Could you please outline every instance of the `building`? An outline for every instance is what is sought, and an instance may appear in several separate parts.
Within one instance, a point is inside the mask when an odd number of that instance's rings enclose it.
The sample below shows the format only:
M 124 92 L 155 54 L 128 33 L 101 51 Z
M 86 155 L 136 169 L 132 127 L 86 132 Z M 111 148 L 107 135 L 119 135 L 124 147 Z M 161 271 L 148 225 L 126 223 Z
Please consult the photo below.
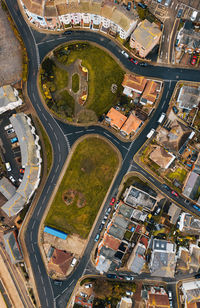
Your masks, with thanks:
M 140 119 L 135 116 L 136 115 L 132 113 L 128 118 L 124 124 L 123 125 L 120 131 L 123 135 L 128 136 L 133 133 L 136 133 L 141 127 L 143 123 Z
M 186 20 L 185 24 L 184 25 L 180 30 L 177 35 L 176 44 L 176 49 L 179 51 L 183 50 L 188 53 L 199 52 L 200 52 L 200 32 L 195 29 L 194 25 L 190 20 Z
M 144 105 L 150 104 L 150 105 L 154 104 L 159 95 L 160 85 L 156 82 L 152 80 L 148 80 L 145 87 L 144 92 L 142 94 L 140 101 L 141 104 Z
M 198 107 L 198 106 L 200 102 L 200 87 L 195 87 L 183 85 L 180 89 L 178 96 L 177 101 L 179 104 L 179 108 L 184 109 L 190 110 L 194 108 Z
M 9 110 L 13 110 L 14 109 L 22 104 L 22 101 L 20 97 L 19 99 L 18 92 L 14 87 L 13 89 L 10 85 L 6 85 L 1 87 L 0 88 L 0 114 L 1 114 Z
M 132 271 L 134 273 L 140 274 L 144 265 L 146 261 L 145 260 L 145 256 L 146 248 L 142 243 L 138 243 L 134 249 L 127 263 L 128 269 Z
M 0 192 L 6 199 L 7 200 L 11 199 L 11 198 L 15 193 L 16 192 L 16 188 L 6 177 L 2 177 L 2 179 L 0 181 Z
M 119 35 L 120 38 L 125 39 L 130 36 L 130 35 L 137 25 L 138 15 L 136 10 L 127 11 L 125 7 L 112 2 L 104 2 L 100 0 L 85 1 L 83 0 L 67 0 L 51 1 L 39 0 L 41 1 L 33 0 L 20 0 L 22 8 L 30 22 L 37 27 L 57 31 L 67 28 L 84 28 L 95 31 L 100 31 L 114 36 Z
M 64 232 L 48 226 L 45 226 L 44 231 L 44 232 L 57 237 L 65 240 L 66 239 L 68 234 L 67 234 Z
M 186 126 L 181 122 L 175 119 L 170 124 L 167 130 L 163 127 L 161 127 L 156 136 L 156 141 L 167 149 L 173 152 L 178 152 L 188 139 L 191 133 L 191 129 Z
M 63 276 L 65 276 L 71 264 L 72 258 L 73 260 L 73 254 L 69 252 L 61 250 L 54 248 L 53 254 L 49 260 L 48 264 L 48 268 L 50 272 L 54 272 Z
M 14 129 L 17 136 L 20 147 L 21 155 L 21 162 L 22 166 L 25 170 L 22 181 L 20 185 L 13 196 L 4 204 L 2 208 L 6 214 L 10 217 L 15 215 L 21 211 L 25 204 L 29 202 L 32 196 L 39 185 L 40 180 L 41 164 L 42 160 L 40 155 L 40 151 L 39 138 L 35 131 L 35 128 L 32 124 L 30 117 L 22 113 L 13 114 L 9 119 Z
M 139 206 L 147 210 L 152 211 L 154 208 L 157 202 L 157 201 L 155 198 L 151 196 L 147 193 L 133 186 L 129 186 L 131 187 L 127 188 L 124 194 L 124 202 L 133 207 L 135 207 Z
M 200 234 L 200 220 L 195 218 L 194 216 L 188 213 L 183 212 L 180 216 L 179 225 L 179 230 L 182 232 L 192 234 Z
M 155 146 L 149 157 L 149 158 L 159 166 L 164 169 L 165 169 L 169 168 L 172 163 L 175 159 L 176 157 L 172 153 L 168 152 L 163 148 L 159 146 Z
M 172 243 L 168 242 L 164 240 L 154 239 L 153 242 L 153 247 L 151 257 L 150 265 L 149 265 L 151 273 L 152 276 L 163 277 L 169 277 L 173 278 L 174 276 L 175 269 L 176 263 L 176 256 L 175 258 L 176 250 L 176 245 Z
M 200 176 L 196 173 L 192 171 L 188 176 L 184 186 L 183 195 L 184 195 L 189 198 L 194 199 L 198 198 L 197 193 L 198 195 L 198 191 L 200 184 Z
M 117 304 L 117 308 L 132 308 L 133 302 L 132 304 L 132 299 L 128 297 L 122 297 L 120 302 Z
M 170 308 L 170 305 L 168 296 L 164 288 L 162 287 L 156 287 L 150 286 L 152 287 L 149 287 L 146 293 L 145 304 L 146 302 L 146 308 Z
M 144 76 L 140 76 L 132 74 L 125 74 L 124 79 L 122 83 L 123 88 L 124 86 L 123 94 L 127 95 L 127 96 L 131 97 L 133 96 L 133 92 L 140 94 L 143 92 L 147 81 L 145 77 Z
M 197 307 L 196 308 L 200 305 L 194 306 L 196 305 L 192 306 L 191 304 L 198 303 L 200 303 L 200 280 L 192 280 L 194 281 L 184 282 L 183 281 L 182 285 L 181 289 L 183 293 L 185 302 L 184 303 L 184 307 L 187 308 L 193 307 L 193 308 Z
M 80 296 L 75 296 L 75 300 L 74 302 L 82 307 L 91 308 L 93 307 L 93 301 L 88 300 Z
M 130 47 L 136 50 L 139 54 L 139 56 L 144 58 L 152 51 L 155 46 L 159 44 L 159 41 L 162 33 L 159 27 L 159 26 L 154 23 L 151 23 L 146 19 L 139 23 L 137 27 L 133 32 L 130 39 Z
M 120 130 L 123 125 L 127 119 L 128 118 L 114 108 L 112 107 L 107 114 L 105 119 L 107 123 L 109 123 L 111 127 L 115 128 L 116 129 Z
M 10 257 L 12 263 L 15 264 L 22 261 L 23 259 L 20 247 L 18 242 L 17 237 L 16 231 L 12 231 L 3 235 L 4 240 L 5 244 L 5 248 Z

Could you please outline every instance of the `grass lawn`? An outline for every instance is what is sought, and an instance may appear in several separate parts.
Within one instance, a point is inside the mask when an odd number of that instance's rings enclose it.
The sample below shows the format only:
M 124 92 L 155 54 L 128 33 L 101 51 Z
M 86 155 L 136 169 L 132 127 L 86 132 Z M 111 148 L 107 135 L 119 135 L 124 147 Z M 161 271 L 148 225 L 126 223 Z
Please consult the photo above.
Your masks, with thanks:
M 185 169 L 181 168 L 177 168 L 175 172 L 172 172 L 168 173 L 167 177 L 172 180 L 176 179 L 177 180 L 182 183 L 183 183 L 187 175 L 187 171 Z
M 65 113 L 65 115 L 69 117 L 73 117 L 75 104 L 74 101 L 73 97 L 69 94 L 67 90 L 63 90 L 65 91 L 60 92 L 60 94 L 58 95 L 56 100 L 57 104 L 58 112 Z
M 77 74 L 73 74 L 72 79 L 72 91 L 75 93 L 77 93 L 79 89 L 79 75 Z
M 45 221 L 45 225 L 53 227 L 68 233 L 69 234 L 75 233 L 80 235 L 83 238 L 87 238 L 99 209 L 116 171 L 119 162 L 117 154 L 110 146 L 109 144 L 101 139 L 93 137 L 84 140 L 77 145 L 70 162 L 50 209 Z M 77 206 L 78 199 L 77 195 L 67 206 L 63 199 L 63 194 L 70 191 L 74 191 L 80 194 L 85 201 L 85 205 L 81 208 Z
M 53 82 L 55 85 L 57 91 L 64 89 L 66 86 L 67 88 L 68 80 L 68 72 L 56 66 L 53 67 L 54 75 L 55 77 Z
M 116 104 L 122 92 L 122 88 L 121 84 L 125 73 L 110 55 L 102 50 L 94 46 L 88 44 L 88 46 L 82 49 L 76 50 L 71 51 L 68 57 L 67 65 L 73 62 L 77 59 L 82 59 L 82 65 L 86 67 L 89 71 L 88 92 L 88 98 L 86 103 L 86 107 L 93 110 L 99 116 L 108 111 L 112 106 Z M 118 86 L 117 91 L 114 95 L 111 91 L 111 86 L 113 83 Z

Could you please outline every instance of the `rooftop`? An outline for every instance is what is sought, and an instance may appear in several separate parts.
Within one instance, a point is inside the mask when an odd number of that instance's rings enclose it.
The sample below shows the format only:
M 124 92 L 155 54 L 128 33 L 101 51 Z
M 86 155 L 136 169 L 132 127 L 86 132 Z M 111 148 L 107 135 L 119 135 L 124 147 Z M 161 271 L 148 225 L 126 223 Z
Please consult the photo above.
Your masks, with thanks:
M 135 90 L 141 92 L 139 93 L 143 92 L 144 89 L 147 81 L 145 77 L 144 76 L 140 76 L 132 74 L 125 74 L 124 79 L 122 83 L 122 85 L 124 88 L 127 87 L 131 89 L 133 91 Z
M 112 248 L 110 249 L 117 250 L 119 248 L 120 244 L 121 241 L 119 239 L 115 238 L 114 237 L 109 235 L 110 234 L 105 234 L 103 241 L 104 246 L 108 247 L 106 248 Z
M 144 49 L 148 49 L 151 48 L 152 44 L 154 43 L 155 39 L 160 38 L 160 37 L 162 33 L 159 28 L 159 26 L 154 23 L 150 23 L 147 19 L 144 20 L 138 24 L 137 28 L 134 31 L 131 36 L 131 39 L 133 39 L 142 46 L 143 46 Z
M 14 230 L 10 232 L 3 235 L 4 239 L 5 245 L 6 250 L 10 257 L 13 264 L 17 263 L 23 260 L 23 258 L 20 249 L 17 239 L 17 236 Z
M 200 220 L 196 218 L 188 213 L 183 213 L 180 215 L 179 226 L 180 231 L 185 232 L 191 233 L 194 234 L 196 232 L 198 235 L 200 232 Z
M 0 114 L 10 109 L 13 109 L 22 104 L 22 100 L 18 97 L 18 91 L 13 88 L 9 85 L 5 85 L 5 86 L 0 87 Z
M 192 171 L 187 178 L 187 179 L 186 183 L 184 187 L 183 194 L 184 195 L 193 199 L 198 191 L 198 190 L 200 183 L 200 176 L 196 173 Z
M 167 169 L 175 159 L 175 157 L 172 153 L 168 152 L 163 148 L 159 146 L 155 146 L 153 151 L 151 153 L 149 157 L 150 159 L 162 168 L 165 169 Z
M 62 275 L 66 275 L 67 271 L 70 266 L 71 262 L 73 258 L 73 254 L 69 252 L 60 250 L 55 248 L 53 253 L 49 261 L 48 266 L 49 270 L 52 270 Z
M 14 195 L 16 191 L 16 187 L 5 177 L 1 177 L 3 178 L 0 181 L 0 191 L 7 200 L 8 200 Z
M 124 124 L 127 119 L 128 118 L 121 113 L 112 107 L 109 111 L 106 116 L 107 117 L 106 120 L 107 121 L 109 122 L 111 126 L 114 126 L 118 128 L 119 129 L 121 129 L 122 125 Z
M 180 90 L 179 93 L 177 100 L 178 104 L 179 102 L 179 107 L 182 108 L 190 110 L 198 106 L 200 102 L 200 87 L 196 87 L 188 86 L 183 85 Z
M 123 125 L 121 129 L 121 131 L 128 135 L 132 133 L 132 132 L 136 132 L 143 122 L 133 114 L 131 114 Z
M 159 88 L 160 87 L 159 84 L 152 80 L 148 80 L 145 88 L 141 98 L 144 100 L 144 99 L 153 103 L 154 103 L 157 97 L 158 93 L 157 91 Z
M 138 205 L 149 210 L 152 210 L 157 202 L 156 199 L 151 196 L 147 193 L 133 186 L 130 186 L 125 193 L 125 195 L 124 202 L 134 207 L 137 207 Z
M 192 280 L 194 281 L 187 282 L 183 282 L 182 285 L 182 290 L 186 300 L 189 303 L 194 301 L 194 302 L 199 300 L 200 298 L 200 280 Z

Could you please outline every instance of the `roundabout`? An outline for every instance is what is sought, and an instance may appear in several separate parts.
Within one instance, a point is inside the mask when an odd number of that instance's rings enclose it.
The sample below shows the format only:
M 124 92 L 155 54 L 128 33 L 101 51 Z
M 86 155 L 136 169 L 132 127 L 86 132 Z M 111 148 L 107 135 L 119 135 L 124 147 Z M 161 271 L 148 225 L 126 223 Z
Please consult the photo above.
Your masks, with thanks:
M 125 174 L 129 171 L 136 171 L 141 173 L 162 192 L 162 187 L 160 183 L 133 161 L 133 157 L 146 140 L 146 135 L 152 128 L 156 129 L 158 119 L 161 113 L 166 111 L 175 86 L 178 80 L 200 81 L 200 76 L 198 70 L 165 67 L 149 65 L 145 67 L 139 67 L 129 62 L 121 53 L 121 48 L 117 45 L 109 38 L 96 33 L 92 33 L 88 31 L 74 31 L 70 36 L 47 34 L 40 33 L 33 30 L 28 26 L 21 15 L 18 7 L 14 8 L 11 0 L 7 0 L 6 2 L 13 18 L 21 34 L 27 49 L 29 60 L 29 72 L 27 86 L 28 95 L 51 141 L 53 149 L 54 155 L 53 165 L 47 180 L 27 227 L 25 235 L 25 243 L 34 277 L 36 284 L 41 307 L 65 307 L 79 278 L 84 274 L 90 273 L 95 274 L 90 263 L 90 255 L 94 245 L 94 239 L 99 226 L 95 226 L 82 258 L 80 262 L 73 273 L 63 282 L 62 286 L 56 286 L 46 273 L 38 242 L 39 231 L 40 223 L 63 168 L 64 164 L 74 142 L 83 135 L 90 134 L 98 134 L 104 136 L 114 144 L 122 154 L 122 165 L 109 194 L 107 200 L 117 193 L 118 187 Z M 158 107 L 151 119 L 137 139 L 131 142 L 123 142 L 119 140 L 111 133 L 99 126 L 79 127 L 67 124 L 54 119 L 47 111 L 44 107 L 41 101 L 37 86 L 37 75 L 40 64 L 47 54 L 62 43 L 80 40 L 93 42 L 107 49 L 112 53 L 116 60 L 121 62 L 124 67 L 135 73 L 157 78 L 163 79 L 164 83 L 163 94 Z M 177 200 L 180 205 L 186 207 L 183 198 L 179 197 Z M 187 206 L 187 209 L 193 211 L 191 207 Z M 103 218 L 103 210 L 99 219 Z

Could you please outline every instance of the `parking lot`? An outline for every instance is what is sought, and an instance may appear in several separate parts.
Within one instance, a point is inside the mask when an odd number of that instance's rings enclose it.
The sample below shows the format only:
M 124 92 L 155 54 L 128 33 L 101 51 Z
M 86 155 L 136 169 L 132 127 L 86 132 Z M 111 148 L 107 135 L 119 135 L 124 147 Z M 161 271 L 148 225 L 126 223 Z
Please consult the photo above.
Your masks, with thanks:
M 19 186 L 20 182 L 19 181 L 20 176 L 21 160 L 21 154 L 19 144 L 20 143 L 16 142 L 11 143 L 11 140 L 15 141 L 16 135 L 12 128 L 5 130 L 4 127 L 10 124 L 9 117 L 16 112 L 7 112 L 2 115 L 0 115 L 0 129 L 1 133 L 0 140 L 0 148 L 2 156 L 4 163 L 9 162 L 11 167 L 11 171 L 7 171 L 7 175 L 8 179 L 11 175 L 14 179 L 15 181 L 14 185 Z

